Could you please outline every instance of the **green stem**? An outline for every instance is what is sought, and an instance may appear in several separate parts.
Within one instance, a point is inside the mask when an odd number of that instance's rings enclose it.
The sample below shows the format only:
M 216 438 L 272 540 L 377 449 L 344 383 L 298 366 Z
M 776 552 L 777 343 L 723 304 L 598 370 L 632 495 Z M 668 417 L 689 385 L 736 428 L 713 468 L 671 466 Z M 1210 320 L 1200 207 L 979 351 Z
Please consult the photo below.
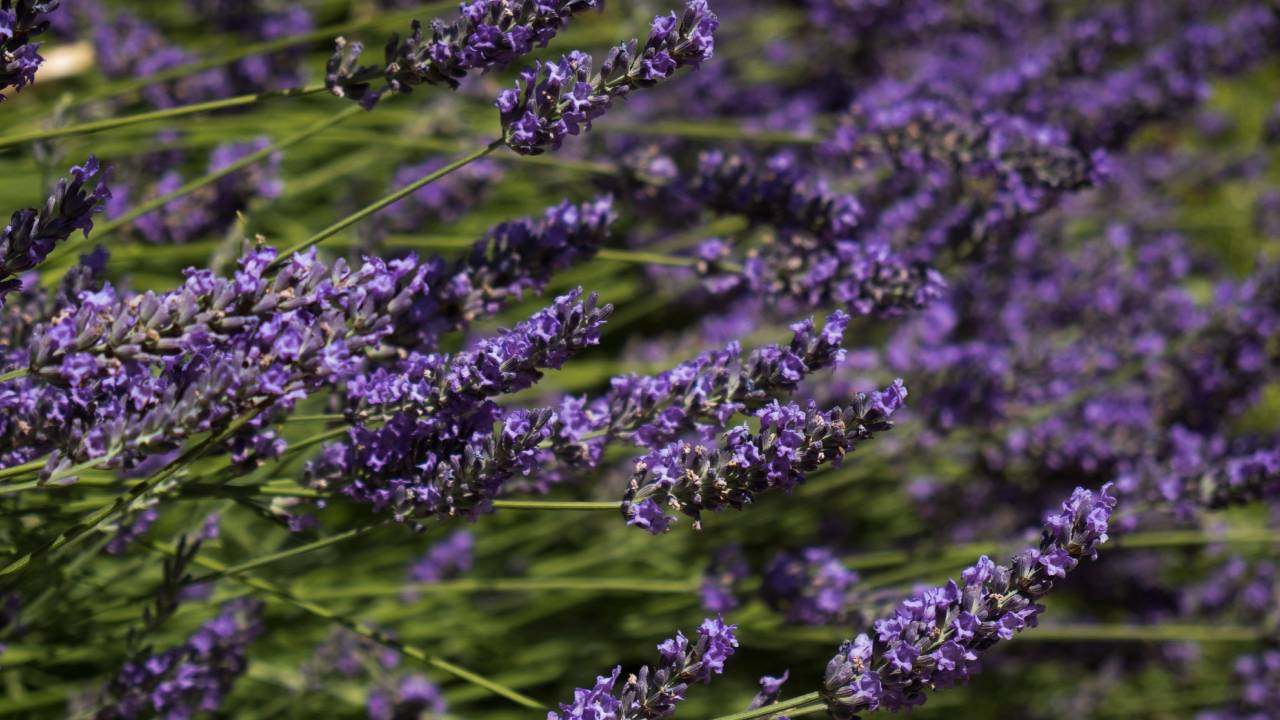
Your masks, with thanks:
M 69 136 L 94 133 L 116 128 L 187 116 L 192 114 L 246 106 L 277 97 L 299 97 L 324 92 L 327 88 L 322 84 L 246 95 L 115 118 L 111 118 L 59 128 L 17 134 L 0 137 L 0 148 L 36 141 Z
M 688 267 L 696 266 L 700 262 L 699 258 L 674 256 L 657 253 L 607 248 L 597 251 L 596 259 L 608 261 Z M 726 262 L 716 262 L 719 267 L 735 272 L 743 272 L 743 267 L 737 264 Z
M 353 599 L 384 596 L 397 596 L 403 593 L 439 594 L 485 592 L 576 591 L 611 592 L 624 592 L 685 595 L 696 592 L 699 585 L 682 580 L 653 580 L 641 578 L 529 577 L 525 578 L 466 578 L 429 583 L 403 584 L 375 584 L 333 589 L 319 589 L 308 592 L 308 596 L 317 599 Z
M 328 40 L 341 35 L 385 23 L 411 19 L 419 14 L 445 11 L 456 7 L 456 2 L 438 2 L 408 11 L 402 11 L 331 25 L 300 34 L 244 45 L 230 51 L 204 59 L 170 68 L 145 76 L 115 83 L 108 84 L 80 99 L 80 103 L 112 97 L 171 80 L 178 79 L 209 69 L 229 64 L 250 57 L 278 51 L 299 45 Z
M 42 458 L 23 464 L 6 468 L 0 469 L 0 479 L 6 479 L 38 471 L 44 467 L 47 463 L 47 459 Z
M 246 586 L 281 599 L 315 616 L 340 625 L 364 637 L 494 693 L 524 707 L 543 711 L 546 707 L 529 697 L 474 672 L 445 660 L 431 656 L 417 647 L 389 637 L 378 631 L 267 581 L 246 573 L 239 572 L 229 577 Z M 220 575 L 228 574 L 230 568 L 221 562 L 198 555 L 193 563 Z M 144 546 L 157 552 L 171 556 L 175 555 L 174 548 L 143 542 Z
M 820 693 L 813 692 L 763 707 L 715 718 L 714 720 L 753 720 L 757 718 L 765 718 L 777 715 L 786 710 L 807 706 L 820 700 Z
M 410 195 L 419 189 L 489 154 L 504 143 L 500 138 L 480 149 L 448 164 L 422 178 L 352 214 L 345 217 L 307 239 L 281 252 L 272 266 L 278 267 L 287 261 L 294 254 L 312 247 L 381 210 Z
M 71 254 L 80 246 L 92 241 L 97 242 L 144 215 L 160 208 L 174 200 L 183 197 L 256 163 L 272 155 L 307 139 L 362 112 L 362 108 L 356 104 L 348 108 L 283 139 L 250 154 L 222 168 L 199 177 L 168 193 L 148 200 L 125 213 L 99 226 L 90 238 L 82 236 L 63 244 L 57 255 L 62 256 Z
M 129 491 L 118 496 L 111 502 L 101 506 L 80 522 L 64 530 L 52 539 L 13 560 L 0 570 L 0 577 L 13 574 L 23 569 L 34 560 L 76 542 L 98 527 L 109 518 L 122 511 L 135 501 L 175 474 L 180 469 L 200 456 L 211 447 L 232 434 L 265 408 L 258 408 L 239 417 L 220 433 L 213 433 L 146 480 L 132 487 Z
M 492 504 L 495 509 L 524 510 L 588 511 L 618 510 L 621 504 L 617 502 L 588 502 L 566 501 L 500 500 L 495 500 Z
M 28 375 L 29 371 L 28 368 L 20 368 L 1 374 L 0 375 L 0 382 L 3 382 L 24 377 Z

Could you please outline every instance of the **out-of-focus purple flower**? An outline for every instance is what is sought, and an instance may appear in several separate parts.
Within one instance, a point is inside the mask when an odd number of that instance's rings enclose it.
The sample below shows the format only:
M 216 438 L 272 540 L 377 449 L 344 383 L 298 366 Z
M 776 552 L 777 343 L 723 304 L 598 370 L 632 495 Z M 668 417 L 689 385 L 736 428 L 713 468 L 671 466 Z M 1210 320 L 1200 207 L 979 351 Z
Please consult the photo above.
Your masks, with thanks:
M 781 552 L 771 560 L 764 574 L 762 594 L 771 607 L 782 612 L 788 622 L 804 624 L 826 624 L 843 621 L 853 606 L 855 587 L 860 575 L 845 566 L 829 548 L 812 547 L 796 552 Z
M 599 677 L 593 688 L 576 690 L 572 703 L 561 704 L 559 712 L 548 712 L 547 720 L 655 720 L 672 716 L 678 704 L 684 700 L 690 683 L 709 682 L 713 674 L 722 674 L 725 663 L 739 645 L 734 634 L 737 625 L 726 625 L 721 618 L 704 620 L 698 629 L 697 639 L 692 641 L 681 633 L 659 644 L 660 661 L 651 669 L 646 665 L 637 673 L 629 676 L 621 688 L 615 688 L 622 667 L 615 668 L 609 677 Z
M 592 121 L 607 112 L 615 98 L 624 97 L 636 88 L 650 86 L 670 77 L 681 67 L 696 67 L 713 56 L 714 34 L 719 22 L 704 0 L 689 0 L 682 16 L 659 16 L 654 19 L 650 35 L 641 49 L 634 40 L 614 47 L 602 63 L 599 73 L 592 75 L 590 55 L 575 51 L 555 62 L 537 63 L 522 71 L 515 88 L 502 91 L 497 100 L 503 131 L 503 139 L 510 148 L 520 154 L 535 155 L 559 148 L 566 135 L 577 135 L 590 129 Z
M 226 604 L 217 616 L 192 634 L 185 643 L 155 655 L 129 659 L 107 687 L 96 717 L 100 720 L 131 720 L 135 718 L 155 716 L 170 718 L 188 717 L 217 710 L 237 679 L 247 668 L 246 650 L 250 642 L 262 632 L 262 604 L 256 601 L 239 600 Z
M 439 582 L 465 573 L 470 570 L 474 561 L 474 540 L 471 533 L 465 530 L 459 530 L 432 546 L 425 554 L 410 565 L 408 572 L 408 582 L 416 584 L 427 584 Z M 416 599 L 417 593 L 410 591 L 401 594 L 402 599 L 409 601 Z
M 700 601 L 703 608 L 711 612 L 724 613 L 737 608 L 741 603 L 740 599 L 741 585 L 750 577 L 750 566 L 738 545 L 730 545 L 717 549 L 705 572 L 699 590 Z
M 1267 720 L 1280 705 L 1280 650 L 1268 649 L 1256 655 L 1244 655 L 1237 658 L 1234 664 L 1235 675 L 1240 685 L 1238 698 L 1232 707 L 1202 712 L 1196 715 L 1196 720 Z

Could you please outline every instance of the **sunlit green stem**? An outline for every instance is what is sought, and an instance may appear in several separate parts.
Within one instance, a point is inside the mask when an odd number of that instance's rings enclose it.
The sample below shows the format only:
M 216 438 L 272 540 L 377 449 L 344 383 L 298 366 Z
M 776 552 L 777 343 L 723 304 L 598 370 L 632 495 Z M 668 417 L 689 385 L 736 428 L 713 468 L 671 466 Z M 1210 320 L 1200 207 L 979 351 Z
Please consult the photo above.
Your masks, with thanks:
M 807 706 L 820 700 L 820 693 L 813 692 L 767 706 L 730 715 L 717 717 L 713 720 L 753 720 L 757 718 L 765 718 L 775 716 L 786 710 Z
M 500 138 L 480 149 L 448 164 L 420 179 L 386 196 L 358 211 L 345 217 L 307 239 L 287 249 L 278 256 L 273 266 L 278 267 L 288 260 L 293 254 L 310 248 L 383 209 L 412 194 L 421 188 L 489 154 L 504 143 Z
M 39 459 L 27 463 L 2 469 L 0 469 L 0 479 L 5 479 L 39 471 L 48 461 L 44 459 Z
M 29 371 L 27 368 L 20 368 L 1 374 L 0 375 L 0 382 L 3 382 L 24 377 L 28 375 Z
M 0 137 L 0 148 L 36 141 L 76 135 L 90 134 L 116 128 L 171 119 L 199 113 L 247 106 L 269 99 L 285 97 L 298 97 L 324 92 L 327 88 L 322 84 L 246 95 L 225 99 L 187 105 L 166 109 L 78 124 L 60 128 L 22 133 Z

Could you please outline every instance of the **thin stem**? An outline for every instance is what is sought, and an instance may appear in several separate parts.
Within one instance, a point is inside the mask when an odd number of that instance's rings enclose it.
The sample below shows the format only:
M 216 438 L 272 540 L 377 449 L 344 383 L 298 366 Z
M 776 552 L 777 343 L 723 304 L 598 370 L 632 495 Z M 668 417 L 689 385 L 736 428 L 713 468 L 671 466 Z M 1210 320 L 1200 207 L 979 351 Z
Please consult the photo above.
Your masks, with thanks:
M 101 506 L 80 522 L 64 530 L 52 539 L 13 560 L 0 570 L 0 576 L 10 575 L 23 569 L 35 559 L 74 543 L 98 527 L 109 518 L 121 511 L 176 473 L 181 468 L 201 455 L 216 443 L 229 436 L 260 413 L 265 406 L 244 414 L 235 420 L 222 433 L 213 433 L 146 480 L 132 487 L 129 491 L 118 496 L 111 502 Z
M 299 45 L 328 40 L 340 35 L 385 23 L 410 19 L 419 14 L 440 12 L 456 7 L 456 2 L 438 2 L 411 10 L 377 15 L 359 20 L 331 25 L 295 35 L 244 45 L 228 52 L 163 70 L 149 75 L 120 82 L 108 84 L 80 99 L 80 103 L 116 96 L 156 84 L 185 77 L 209 69 L 229 64 L 250 57 L 278 51 Z
M 74 252 L 78 247 L 91 241 L 97 242 L 147 213 L 157 210 L 172 201 L 190 194 L 254 164 L 272 155 L 307 139 L 362 112 L 362 108 L 356 104 L 344 110 L 308 127 L 301 131 L 247 155 L 224 167 L 197 178 L 168 193 L 151 199 L 139 205 L 120 216 L 104 223 L 94 231 L 91 238 L 81 236 L 64 244 L 57 253 L 60 257 Z
M 526 578 L 466 578 L 428 583 L 411 583 L 375 584 L 309 591 L 308 596 L 318 599 L 347 599 L 386 596 L 398 596 L 405 593 L 438 594 L 486 592 L 573 591 L 614 592 L 628 592 L 652 594 L 689 594 L 697 591 L 699 585 L 683 580 L 652 580 L 643 578 L 530 577 Z
M 777 715 L 783 711 L 808 705 L 820 700 L 820 693 L 813 692 L 763 707 L 715 718 L 714 720 L 753 720 L 757 718 L 765 718 Z
M 599 502 L 508 500 L 494 500 L 491 505 L 496 509 L 527 510 L 583 511 L 618 510 L 621 504 L 617 502 Z
M 324 92 L 327 88 L 322 84 L 251 94 L 115 118 L 111 118 L 59 128 L 23 133 L 0 137 L 0 148 L 36 141 L 76 135 L 88 134 L 116 128 L 175 118 L 199 113 L 246 106 L 262 101 L 279 97 L 299 97 Z
M 28 368 L 20 368 L 1 374 L 0 375 L 0 382 L 3 382 L 21 378 L 27 376 L 29 372 Z
M 220 562 L 199 554 L 192 560 L 195 564 L 220 575 L 228 574 L 232 579 L 246 586 L 279 598 L 317 617 L 339 624 L 360 635 L 494 693 L 524 707 L 541 710 L 545 709 L 544 705 L 514 690 L 451 662 L 431 656 L 419 648 L 387 636 L 376 630 L 265 580 L 243 572 L 229 574 L 231 568 Z M 172 547 L 149 543 L 144 541 L 143 545 L 157 552 L 171 556 L 176 553 Z
M 700 262 L 699 258 L 675 256 L 657 253 L 607 248 L 597 251 L 596 259 L 608 261 L 688 267 L 696 266 Z M 743 272 L 742 266 L 735 263 L 717 261 L 717 265 L 722 268 L 734 272 Z
M 294 254 L 318 244 L 379 211 L 410 195 L 419 189 L 489 154 L 504 143 L 500 138 L 480 149 L 448 164 L 422 178 L 352 214 L 345 217 L 304 241 L 283 251 L 272 265 L 277 268 L 284 263 Z
M 295 557 L 334 545 L 343 541 L 363 535 L 379 527 L 384 523 L 377 523 L 370 525 L 364 526 L 323 538 L 319 540 L 293 548 L 267 555 L 226 568 L 222 571 L 212 573 L 193 580 L 192 584 L 203 583 L 227 575 L 231 575 L 255 569 L 270 564 Z
M 717 141 L 733 140 L 766 144 L 815 145 L 823 143 L 822 137 L 775 131 L 748 131 L 732 125 L 709 123 L 677 122 L 653 122 L 642 124 L 611 123 L 597 125 L 593 128 L 593 132 L 645 135 L 655 135 L 665 137 L 678 137 L 687 139 Z

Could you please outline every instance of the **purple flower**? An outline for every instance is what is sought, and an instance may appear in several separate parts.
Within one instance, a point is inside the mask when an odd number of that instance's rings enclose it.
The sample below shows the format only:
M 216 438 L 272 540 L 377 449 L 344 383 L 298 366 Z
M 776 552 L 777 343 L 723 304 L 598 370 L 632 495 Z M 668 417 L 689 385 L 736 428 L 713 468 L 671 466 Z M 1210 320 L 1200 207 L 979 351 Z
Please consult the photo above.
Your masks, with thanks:
M 678 23 L 662 18 L 654 22 L 654 29 L 643 47 L 637 49 L 637 41 L 621 44 L 609 52 L 596 75 L 591 74 L 591 57 L 575 50 L 558 61 L 544 63 L 538 62 L 522 71 L 515 88 L 502 91 L 495 103 L 500 111 L 504 142 L 519 154 L 535 155 L 559 148 L 566 135 L 577 135 L 590 129 L 592 121 L 607 112 L 615 98 L 624 97 L 637 87 L 646 87 L 668 78 L 680 67 L 695 67 L 712 56 L 714 32 L 719 24 L 704 0 L 689 0 Z
M 1023 629 L 1034 624 L 1043 607 L 1035 603 L 1053 588 L 1053 577 L 1062 577 L 1082 559 L 1096 557 L 1096 547 L 1106 541 L 1109 521 L 1116 503 L 1107 485 L 1097 493 L 1078 488 L 1060 510 L 1047 516 L 1040 546 L 1020 552 L 1008 566 L 997 565 L 984 556 L 977 564 L 962 573 L 963 586 L 952 583 L 919 594 L 903 602 L 892 616 L 875 622 L 876 641 L 864 634 L 845 644 L 828 665 L 822 695 L 832 715 L 842 720 L 880 708 L 899 711 L 924 703 L 926 689 L 951 686 L 965 681 L 978 662 L 979 654 L 1000 640 L 1007 640 Z
M 788 622 L 804 624 L 827 624 L 844 620 L 856 604 L 855 587 L 860 575 L 846 567 L 832 551 L 826 548 L 815 547 L 796 552 L 781 552 L 772 559 L 765 572 L 761 594 L 771 607 L 782 612 Z
M 708 618 L 699 626 L 696 640 L 692 641 L 681 633 L 659 644 L 660 661 L 652 669 L 647 666 L 629 677 L 621 688 L 615 688 L 622 668 L 615 668 L 609 677 L 599 677 L 592 689 L 576 689 L 572 703 L 560 705 L 559 712 L 549 712 L 546 720 L 653 720 L 670 717 L 684 697 L 690 683 L 709 682 L 712 676 L 723 672 L 725 663 L 738 647 L 734 625 L 726 625 L 721 618 Z
M 793 403 L 784 405 L 775 401 L 756 412 L 761 428 L 755 433 L 745 424 L 724 432 L 719 449 L 682 441 L 663 446 L 636 460 L 635 469 L 622 505 L 622 513 L 629 524 L 639 524 L 652 532 L 664 531 L 667 526 L 652 517 L 665 504 L 691 517 L 698 529 L 702 511 L 745 507 L 760 492 L 777 489 L 789 492 L 802 482 L 806 474 L 826 463 L 838 464 L 857 444 L 893 427 L 888 415 L 873 405 L 870 397 L 860 392 L 847 408 L 836 407 L 823 413 L 811 402 L 807 409 Z M 642 522 L 636 519 L 642 514 L 648 516 Z
M 97 177 L 100 168 L 97 159 L 91 155 L 83 165 L 70 168 L 71 179 L 60 179 L 52 194 L 41 209 L 30 208 L 16 211 L 0 235 L 0 308 L 6 295 L 21 286 L 17 276 L 36 267 L 45 259 L 58 243 L 63 242 L 79 229 L 87 237 L 93 226 L 92 215 L 100 210 L 103 202 L 112 196 L 105 182 L 110 170 Z
M 384 66 L 359 66 L 363 45 L 339 38 L 327 68 L 326 85 L 335 96 L 350 98 L 370 110 L 385 92 L 408 93 L 421 84 L 442 85 L 457 89 L 460 80 L 472 71 L 484 72 L 502 68 L 539 47 L 544 47 L 569 21 L 574 14 L 598 6 L 597 0 L 548 0 L 511 2 L 507 0 L 469 0 L 460 7 L 460 17 L 449 24 L 437 19 L 430 24 L 430 37 L 424 36 L 422 23 L 413 20 L 411 34 L 402 40 L 394 34 L 386 46 Z M 380 76 L 387 84 L 375 90 L 372 85 Z
M 15 6 L 10 2 L 5 2 L 0 9 L 0 90 L 13 88 L 17 91 L 34 82 L 36 72 L 44 60 L 38 53 L 39 43 L 30 42 L 32 38 L 43 33 L 49 26 L 49 21 L 43 16 L 59 8 L 60 0 L 33 0 L 19 3 Z M 0 102 L 4 101 L 6 95 L 0 92 Z

